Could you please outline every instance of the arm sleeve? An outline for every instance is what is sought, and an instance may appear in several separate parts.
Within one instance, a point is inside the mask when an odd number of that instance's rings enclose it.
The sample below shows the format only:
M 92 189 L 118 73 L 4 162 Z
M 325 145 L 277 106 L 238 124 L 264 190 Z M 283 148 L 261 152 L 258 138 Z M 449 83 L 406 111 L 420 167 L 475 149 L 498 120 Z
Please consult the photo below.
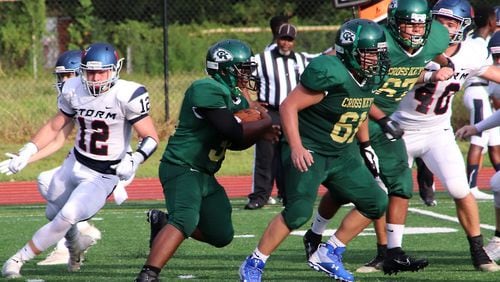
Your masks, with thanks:
M 491 116 L 487 118 L 476 124 L 475 125 L 476 129 L 480 132 L 499 126 L 500 126 L 500 111 L 495 111 Z
M 241 125 L 237 121 L 234 117 L 232 112 L 225 108 L 214 109 L 204 108 L 198 108 L 197 111 L 203 115 L 216 129 L 219 132 L 229 140 L 232 142 L 240 142 L 243 138 L 243 129 Z

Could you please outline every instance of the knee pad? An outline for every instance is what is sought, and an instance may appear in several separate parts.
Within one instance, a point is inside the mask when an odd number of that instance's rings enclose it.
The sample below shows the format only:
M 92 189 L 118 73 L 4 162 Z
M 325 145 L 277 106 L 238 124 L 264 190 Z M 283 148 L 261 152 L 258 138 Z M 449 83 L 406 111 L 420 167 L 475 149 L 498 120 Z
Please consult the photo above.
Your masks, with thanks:
M 304 200 L 300 200 L 292 203 L 288 203 L 282 213 L 284 219 L 287 226 L 292 230 L 298 229 L 308 221 L 312 216 L 313 208 L 313 204 L 308 201 Z
M 492 178 L 490 180 L 490 186 L 494 196 L 494 203 L 496 208 L 500 208 L 500 172 L 496 172 Z
M 453 199 L 462 199 L 466 197 L 470 192 L 470 189 L 467 183 L 467 182 L 462 181 L 458 180 L 451 180 L 446 182 L 445 186 L 447 187 L 448 192 Z

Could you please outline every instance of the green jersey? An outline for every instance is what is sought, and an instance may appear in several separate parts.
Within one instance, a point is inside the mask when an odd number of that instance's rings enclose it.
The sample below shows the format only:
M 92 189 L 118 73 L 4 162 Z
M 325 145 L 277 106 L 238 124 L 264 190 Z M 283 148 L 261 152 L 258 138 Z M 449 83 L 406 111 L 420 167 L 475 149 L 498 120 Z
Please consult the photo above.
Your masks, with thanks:
M 444 26 L 434 20 L 427 41 L 424 46 L 419 49 L 416 53 L 410 54 L 404 51 L 392 36 L 387 27 L 383 25 L 387 40 L 388 52 L 390 60 L 390 68 L 384 83 L 375 93 L 375 105 L 383 111 L 387 115 L 392 114 L 397 108 L 400 101 L 406 94 L 415 85 L 420 74 L 426 64 L 437 56 L 441 54 L 447 49 L 449 41 L 449 36 L 448 31 Z
M 301 76 L 301 84 L 310 90 L 326 92 L 322 101 L 299 112 L 299 131 L 304 147 L 314 152 L 328 156 L 338 156 L 352 144 L 359 126 L 367 117 L 367 113 L 374 99 L 371 87 L 360 84 L 355 80 L 338 57 L 324 55 L 312 60 Z
M 197 108 L 210 108 L 214 109 L 227 108 L 229 111 L 234 112 L 249 107 L 248 103 L 242 95 L 238 94 L 231 94 L 230 90 L 222 84 L 210 78 L 194 81 L 186 91 L 182 104 L 177 125 L 174 134 L 170 137 L 165 151 L 161 160 L 182 166 L 186 166 L 208 174 L 214 174 L 219 170 L 225 155 L 226 148 L 230 146 L 230 142 L 215 129 L 213 125 L 209 122 L 197 112 Z

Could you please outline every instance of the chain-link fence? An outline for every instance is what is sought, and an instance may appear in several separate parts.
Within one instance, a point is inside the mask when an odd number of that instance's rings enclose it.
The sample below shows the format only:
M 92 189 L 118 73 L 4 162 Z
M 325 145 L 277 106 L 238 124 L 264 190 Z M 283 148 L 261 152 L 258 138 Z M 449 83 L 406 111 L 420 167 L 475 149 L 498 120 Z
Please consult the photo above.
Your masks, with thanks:
M 176 121 L 177 113 L 184 91 L 192 81 L 204 75 L 204 61 L 207 48 L 213 43 L 224 38 L 237 38 L 247 42 L 259 53 L 272 39 L 268 23 L 271 17 L 280 14 L 291 16 L 290 21 L 298 27 L 296 50 L 312 53 L 319 52 L 331 46 L 337 26 L 354 14 L 352 8 L 334 9 L 333 1 L 317 0 L 276 1 L 268 0 L 59 0 L 0 0 L 0 118 L 3 124 L 0 128 L 0 139 L 6 143 L 20 143 L 28 139 L 34 131 L 57 111 L 52 69 L 59 53 L 69 49 L 81 49 L 93 42 L 104 41 L 115 45 L 126 61 L 120 77 L 144 84 L 150 92 L 152 103 L 152 116 L 163 139 L 168 135 Z M 475 5 L 500 5 L 499 0 L 470 1 Z M 454 115 L 467 120 L 467 113 L 460 109 Z

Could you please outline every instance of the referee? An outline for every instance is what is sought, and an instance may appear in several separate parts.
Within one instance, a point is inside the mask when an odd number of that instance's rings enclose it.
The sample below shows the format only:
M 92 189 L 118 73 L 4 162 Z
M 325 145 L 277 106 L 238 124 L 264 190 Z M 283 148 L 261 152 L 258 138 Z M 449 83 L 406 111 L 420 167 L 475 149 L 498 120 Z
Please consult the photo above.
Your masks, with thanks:
M 295 39 L 297 34 L 296 26 L 286 23 L 279 27 L 277 35 L 277 46 L 254 56 L 258 66 L 259 86 L 258 101 L 267 108 L 269 113 L 273 120 L 273 124 L 277 125 L 281 125 L 279 114 L 279 106 L 293 88 L 297 85 L 300 76 L 307 64 L 315 55 L 294 52 Z M 271 194 L 275 179 L 278 190 L 278 198 L 285 200 L 284 186 L 281 165 L 280 143 L 273 144 L 269 141 L 261 140 L 256 143 L 253 176 L 252 193 L 248 195 L 249 200 L 244 209 L 252 210 L 262 208 L 270 199 L 272 202 Z

